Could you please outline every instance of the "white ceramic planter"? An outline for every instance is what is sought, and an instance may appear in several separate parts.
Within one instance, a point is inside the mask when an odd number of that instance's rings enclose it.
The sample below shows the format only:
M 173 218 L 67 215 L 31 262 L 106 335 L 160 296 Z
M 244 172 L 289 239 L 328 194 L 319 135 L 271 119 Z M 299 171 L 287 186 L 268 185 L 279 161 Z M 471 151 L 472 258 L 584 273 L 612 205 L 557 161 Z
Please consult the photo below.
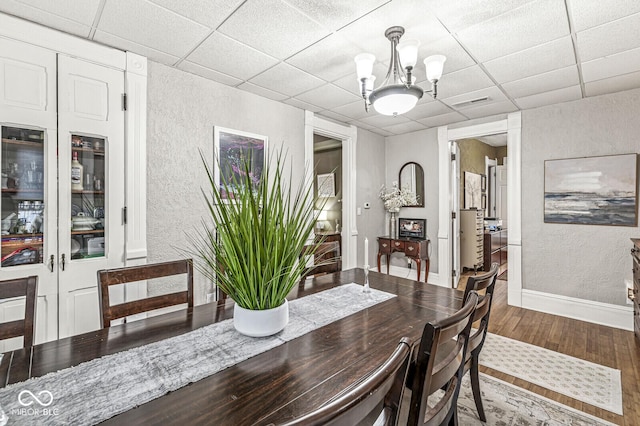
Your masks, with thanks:
M 286 298 L 284 303 L 278 307 L 272 309 L 262 310 L 250 310 L 242 308 L 236 303 L 234 306 L 234 318 L 233 320 L 235 329 L 240 333 L 252 337 L 263 337 L 270 336 L 279 332 L 286 326 L 289 320 L 289 315 L 288 302 Z

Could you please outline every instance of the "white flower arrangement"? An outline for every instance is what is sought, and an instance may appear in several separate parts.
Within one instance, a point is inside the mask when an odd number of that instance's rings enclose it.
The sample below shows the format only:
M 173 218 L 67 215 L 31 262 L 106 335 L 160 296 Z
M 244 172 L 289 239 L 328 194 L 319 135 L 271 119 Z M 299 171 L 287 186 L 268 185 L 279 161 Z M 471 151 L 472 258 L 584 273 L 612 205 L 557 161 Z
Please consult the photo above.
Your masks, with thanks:
M 406 206 L 416 205 L 418 202 L 416 194 L 414 192 L 410 191 L 408 187 L 398 188 L 397 183 L 394 183 L 391 190 L 388 193 L 384 185 L 381 188 L 379 196 L 383 201 L 386 210 L 392 213 L 399 212 L 401 207 Z

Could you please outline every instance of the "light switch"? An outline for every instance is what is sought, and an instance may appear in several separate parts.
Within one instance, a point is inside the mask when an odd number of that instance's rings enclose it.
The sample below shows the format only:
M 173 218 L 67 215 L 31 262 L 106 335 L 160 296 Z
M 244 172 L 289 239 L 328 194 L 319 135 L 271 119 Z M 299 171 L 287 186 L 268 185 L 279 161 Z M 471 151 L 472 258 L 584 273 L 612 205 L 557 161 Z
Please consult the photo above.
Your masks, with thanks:
M 356 212 L 356 213 L 359 217 L 362 213 L 362 209 L 359 207 L 357 207 Z

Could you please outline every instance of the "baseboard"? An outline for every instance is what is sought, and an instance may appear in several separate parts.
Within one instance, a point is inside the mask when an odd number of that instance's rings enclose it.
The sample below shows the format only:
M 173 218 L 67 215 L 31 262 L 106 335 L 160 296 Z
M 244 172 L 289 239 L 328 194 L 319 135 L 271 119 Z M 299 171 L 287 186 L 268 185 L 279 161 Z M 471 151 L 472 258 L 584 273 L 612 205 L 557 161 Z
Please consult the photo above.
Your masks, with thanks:
M 523 289 L 522 292 L 522 308 L 525 308 L 547 313 L 626 330 L 633 331 L 633 307 L 616 305 L 580 299 L 536 291 Z
M 417 270 L 414 268 L 409 269 L 409 268 L 399 266 L 391 265 L 390 269 L 389 274 L 395 276 L 409 279 L 413 280 L 417 280 Z M 439 275 L 436 273 L 430 272 L 428 278 L 428 284 L 440 285 Z M 382 265 L 381 273 L 386 273 L 387 269 L 386 265 Z M 424 271 L 422 271 L 421 276 L 421 280 L 424 281 Z M 377 272 L 377 266 L 369 269 Z

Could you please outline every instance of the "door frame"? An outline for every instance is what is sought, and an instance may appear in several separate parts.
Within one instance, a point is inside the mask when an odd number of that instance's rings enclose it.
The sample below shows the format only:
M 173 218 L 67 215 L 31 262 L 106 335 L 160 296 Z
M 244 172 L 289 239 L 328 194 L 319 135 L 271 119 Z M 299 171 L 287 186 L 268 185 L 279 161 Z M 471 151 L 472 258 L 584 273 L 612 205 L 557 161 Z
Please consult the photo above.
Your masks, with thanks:
M 342 213 L 342 229 L 341 233 L 342 261 L 343 269 L 355 268 L 357 264 L 357 238 L 358 234 L 356 220 L 356 158 L 357 128 L 352 125 L 339 124 L 316 115 L 311 111 L 305 110 L 305 165 L 309 171 L 313 169 L 313 133 L 342 141 Z M 306 173 L 305 179 L 313 179 L 313 173 Z
M 451 168 L 449 141 L 490 135 L 500 133 L 507 133 L 508 212 L 509 224 L 508 251 L 509 264 L 508 273 L 508 304 L 514 306 L 522 306 L 522 259 L 521 224 L 521 112 L 515 112 L 507 115 L 507 119 L 450 129 L 446 126 L 439 127 L 437 133 L 439 162 L 440 166 L 439 175 L 439 220 L 438 243 L 439 263 L 438 267 L 441 286 L 448 286 L 452 279 L 452 270 L 450 256 L 446 255 L 451 252 L 450 230 L 451 198 L 450 186 Z

